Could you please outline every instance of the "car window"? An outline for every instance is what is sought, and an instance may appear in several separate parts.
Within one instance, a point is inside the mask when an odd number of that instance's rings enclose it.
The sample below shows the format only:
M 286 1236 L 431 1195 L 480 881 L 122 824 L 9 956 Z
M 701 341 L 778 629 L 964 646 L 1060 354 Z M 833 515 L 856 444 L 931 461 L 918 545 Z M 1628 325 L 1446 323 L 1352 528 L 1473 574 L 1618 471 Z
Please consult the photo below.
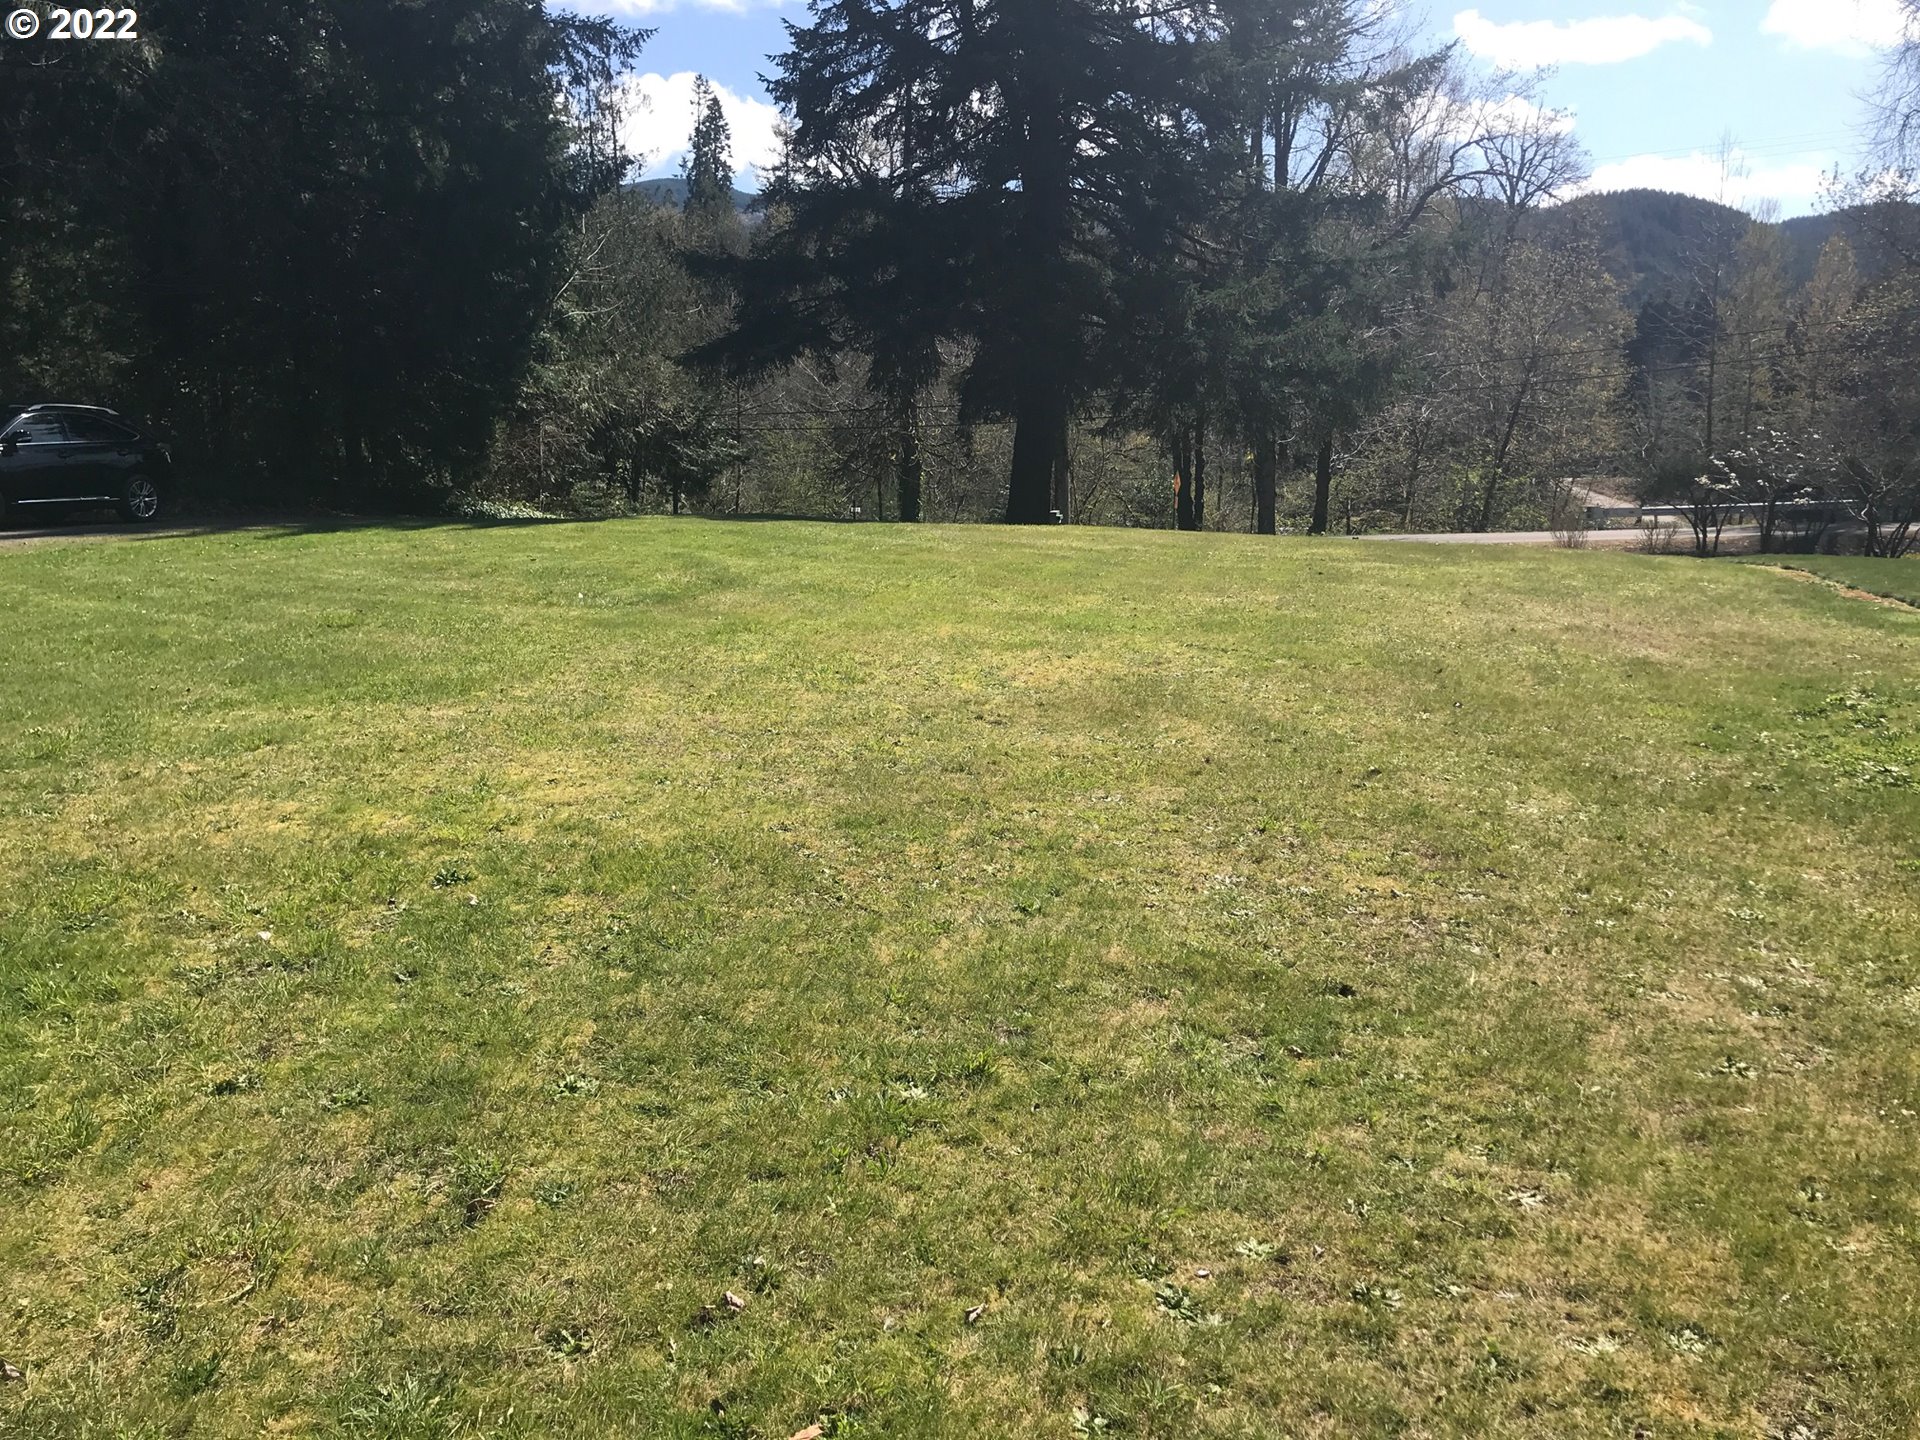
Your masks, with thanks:
M 20 445 L 64 443 L 69 437 L 59 416 L 40 414 L 30 414 L 17 422 L 7 433 L 7 438 L 17 441 Z
M 74 440 L 83 443 L 121 443 L 134 438 L 133 432 L 114 422 L 101 417 L 86 415 L 69 414 L 62 417 L 67 431 Z

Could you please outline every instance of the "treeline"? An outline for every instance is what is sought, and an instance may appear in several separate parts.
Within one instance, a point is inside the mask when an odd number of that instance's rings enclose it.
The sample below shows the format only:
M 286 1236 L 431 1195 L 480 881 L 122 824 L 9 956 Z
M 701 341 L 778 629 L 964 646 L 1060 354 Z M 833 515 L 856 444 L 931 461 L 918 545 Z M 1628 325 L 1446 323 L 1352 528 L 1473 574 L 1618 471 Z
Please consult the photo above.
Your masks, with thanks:
M 1920 537 L 1920 272 L 1897 257 L 1920 254 L 1914 208 L 1903 196 L 1857 207 L 1819 253 L 1809 281 L 1794 285 L 1789 238 L 1781 227 L 1734 215 L 1715 215 L 1684 249 L 1681 280 L 1641 306 L 1630 352 L 1632 437 L 1644 492 L 1688 508 L 1699 552 L 1711 554 L 1729 517 L 1748 514 L 1759 520 L 1763 550 L 1786 543 L 1811 544 L 1836 520 L 1858 522 L 1868 554 L 1903 555 Z M 1849 228 L 1875 257 L 1876 280 L 1864 279 Z
M 724 116 L 704 92 L 693 116 L 682 207 L 628 185 L 619 109 L 644 32 L 546 12 L 536 0 L 238 5 L 175 5 L 137 46 L 7 53 L 0 395 L 99 399 L 143 410 L 171 432 L 192 469 L 236 498 L 608 513 L 646 509 L 1277 530 L 1481 529 L 1552 523 L 1576 496 L 1566 477 L 1623 477 L 1648 498 L 1774 506 L 1820 497 L 1871 521 L 1871 544 L 1898 547 L 1914 535 L 1920 414 L 1920 247 L 1887 165 L 1860 215 L 1875 237 L 1866 275 L 1844 237 L 1829 243 L 1810 282 L 1775 226 L 1726 210 L 1675 231 L 1653 284 L 1618 273 L 1618 215 L 1559 201 L 1585 174 L 1565 121 L 1507 81 L 1477 81 L 1377 0 L 1220 0 L 1146 8 L 1104 0 L 824 0 L 792 34 L 771 86 L 791 122 L 781 163 L 748 213 L 735 208 Z M 77 156 L 61 137 L 99 137 Z
M 537 0 L 181 0 L 142 14 L 139 41 L 111 43 L 10 42 L 0 53 L 0 397 L 96 401 L 143 414 L 173 439 L 185 473 L 252 503 L 324 498 L 350 504 L 418 505 L 490 463 L 499 417 L 515 403 L 545 343 L 549 317 L 575 263 L 581 224 L 629 165 L 615 141 L 613 101 L 646 36 L 604 21 L 548 13 Z

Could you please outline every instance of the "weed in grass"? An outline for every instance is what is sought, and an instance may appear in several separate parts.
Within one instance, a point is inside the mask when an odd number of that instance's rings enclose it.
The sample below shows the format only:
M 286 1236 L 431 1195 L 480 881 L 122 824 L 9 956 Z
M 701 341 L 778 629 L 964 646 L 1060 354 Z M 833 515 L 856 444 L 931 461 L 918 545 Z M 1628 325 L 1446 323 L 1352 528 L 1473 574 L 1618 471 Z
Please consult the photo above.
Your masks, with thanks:
M 458 1159 L 448 1177 L 446 1188 L 449 1202 L 460 1215 L 462 1223 L 469 1228 L 478 1225 L 497 1204 L 508 1177 L 508 1169 L 504 1161 L 490 1154 L 473 1154 Z
M 1348 1297 L 1369 1308 L 1400 1309 L 1404 1304 L 1404 1296 L 1400 1290 L 1370 1282 L 1362 1282 L 1351 1286 Z
M 551 1357 L 562 1360 L 578 1359 L 591 1353 L 594 1347 L 592 1332 L 584 1327 L 553 1327 L 543 1332 L 540 1338 L 544 1348 Z
M 16 1138 L 6 1164 L 7 1171 L 21 1186 L 36 1187 L 50 1184 L 59 1178 L 68 1164 L 92 1148 L 103 1132 L 100 1122 L 90 1105 L 68 1104 L 59 1114 L 42 1118 L 32 1117 L 15 1132 Z
M 1667 1345 L 1675 1352 L 1685 1356 L 1698 1357 L 1706 1355 L 1713 1344 L 1711 1337 L 1699 1327 L 1689 1324 L 1684 1324 L 1666 1332 Z
M 211 1389 L 218 1383 L 224 1359 L 222 1352 L 216 1350 L 202 1357 L 183 1360 L 170 1371 L 167 1385 L 168 1393 L 176 1399 L 187 1399 L 201 1394 Z
M 132 1287 L 131 1297 L 142 1317 L 142 1327 L 149 1339 L 158 1341 L 170 1338 L 177 1331 L 179 1312 L 182 1303 L 181 1284 L 185 1275 L 185 1265 L 176 1265 L 166 1270 L 155 1273 Z
M 440 1440 L 455 1433 L 457 1421 L 445 1379 L 409 1374 L 394 1382 L 361 1386 L 345 1400 L 339 1411 L 340 1428 L 347 1434 L 365 1440 Z
M 558 1209 L 574 1201 L 578 1194 L 578 1185 L 571 1180 L 557 1177 L 543 1177 L 535 1182 L 532 1188 L 532 1195 L 537 1205 L 552 1209 Z
M 1193 1293 L 1186 1288 L 1171 1282 L 1163 1282 L 1154 1288 L 1154 1299 L 1162 1311 L 1185 1323 L 1217 1327 L 1226 1323 L 1224 1316 L 1216 1312 L 1205 1311 L 1200 1308 Z
M 589 1097 L 597 1093 L 601 1083 L 594 1077 L 576 1072 L 569 1072 L 554 1080 L 550 1088 L 552 1096 L 560 1099 Z

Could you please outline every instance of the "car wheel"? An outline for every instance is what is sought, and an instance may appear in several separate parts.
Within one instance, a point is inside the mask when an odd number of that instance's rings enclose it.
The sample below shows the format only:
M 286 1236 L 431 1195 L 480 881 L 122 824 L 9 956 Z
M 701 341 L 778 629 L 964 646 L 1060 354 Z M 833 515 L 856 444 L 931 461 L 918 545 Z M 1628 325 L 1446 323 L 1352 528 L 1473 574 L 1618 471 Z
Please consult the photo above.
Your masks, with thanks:
M 135 476 L 127 482 L 118 506 L 122 518 L 132 523 L 149 523 L 158 518 L 161 508 L 161 497 L 159 489 L 152 480 L 145 476 Z

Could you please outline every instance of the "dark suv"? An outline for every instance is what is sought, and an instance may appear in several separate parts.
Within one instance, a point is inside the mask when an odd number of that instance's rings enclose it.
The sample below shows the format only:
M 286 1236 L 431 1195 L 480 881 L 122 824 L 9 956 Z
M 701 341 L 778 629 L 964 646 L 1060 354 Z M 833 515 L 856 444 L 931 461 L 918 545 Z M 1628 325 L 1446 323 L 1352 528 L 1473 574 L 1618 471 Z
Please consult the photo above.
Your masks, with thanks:
M 30 515 L 105 505 L 116 506 L 124 519 L 143 524 L 159 518 L 172 474 L 170 451 L 114 412 L 100 407 L 49 404 L 20 408 L 0 408 L 0 520 L 21 520 Z

